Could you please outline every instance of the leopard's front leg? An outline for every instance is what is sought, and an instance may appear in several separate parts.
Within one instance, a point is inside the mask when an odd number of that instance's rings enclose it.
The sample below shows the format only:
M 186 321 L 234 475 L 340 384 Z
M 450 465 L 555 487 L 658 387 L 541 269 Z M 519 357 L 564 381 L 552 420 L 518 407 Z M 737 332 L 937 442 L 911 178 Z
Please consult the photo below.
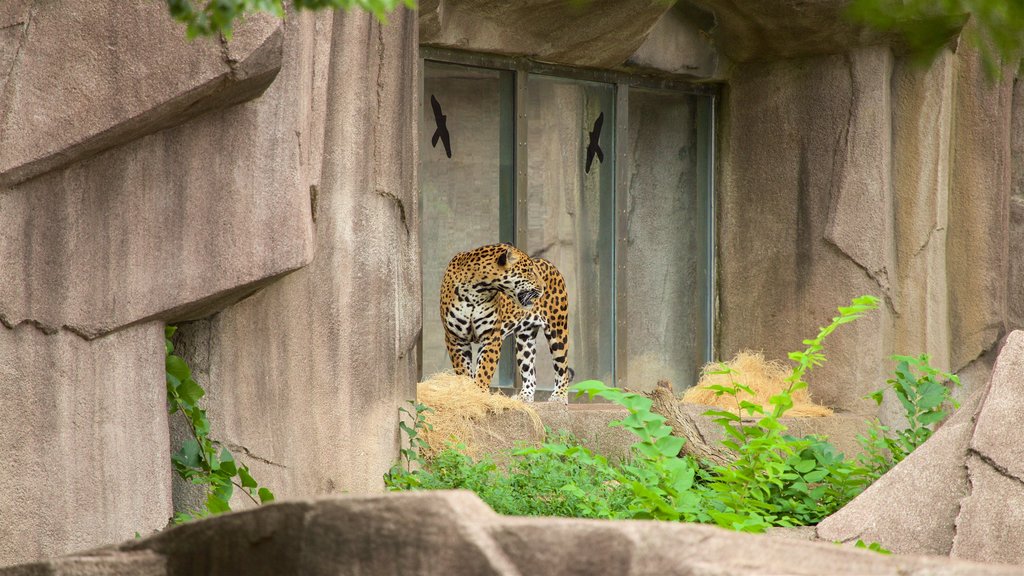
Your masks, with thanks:
M 484 391 L 489 391 L 493 375 L 496 369 L 500 354 L 501 340 L 501 331 L 497 326 L 492 328 L 483 334 L 481 340 L 481 347 L 476 365 L 475 380 L 476 384 Z

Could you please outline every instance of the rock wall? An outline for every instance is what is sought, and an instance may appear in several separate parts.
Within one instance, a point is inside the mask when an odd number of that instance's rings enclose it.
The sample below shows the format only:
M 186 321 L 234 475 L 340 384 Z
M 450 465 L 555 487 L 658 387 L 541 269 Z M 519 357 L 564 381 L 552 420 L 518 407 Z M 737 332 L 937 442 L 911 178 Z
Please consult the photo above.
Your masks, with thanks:
M 213 437 L 232 447 L 259 480 L 285 499 L 339 491 L 358 493 L 380 490 L 380 476 L 397 454 L 397 405 L 413 395 L 419 310 L 416 186 L 417 35 L 414 16 L 399 10 L 384 28 L 365 12 L 250 16 L 230 39 L 185 40 L 184 28 L 170 20 L 163 3 L 69 0 L 60 3 L 4 2 L 0 10 L 0 458 L 6 490 L 0 498 L 0 565 L 95 546 L 164 527 L 172 513 L 170 452 L 163 372 L 163 324 L 214 316 L 181 329 L 178 343 L 206 386 Z
M 807 27 L 815 16 L 784 3 L 765 3 L 745 21 L 727 7 L 720 7 L 720 47 L 734 59 L 723 101 L 720 129 L 719 246 L 720 269 L 719 354 L 724 358 L 743 348 L 763 349 L 769 356 L 782 358 L 834 315 L 834 308 L 863 293 L 882 297 L 882 311 L 837 332 L 825 346 L 830 363 L 813 374 L 810 387 L 818 402 L 871 415 L 877 409 L 862 396 L 881 385 L 892 366 L 888 355 L 929 353 L 938 368 L 963 372 L 985 356 L 1015 324 L 1011 313 L 1018 307 L 1007 291 L 1019 292 L 1010 275 L 1024 256 L 1009 245 L 1021 232 L 1010 228 L 1012 69 L 997 81 L 986 77 L 976 53 L 965 45 L 944 51 L 930 66 L 922 67 L 869 35 L 853 34 L 845 44 L 823 43 L 817 49 L 802 39 L 780 33 L 758 47 L 756 34 L 727 49 L 723 38 L 781 17 L 768 12 L 768 5 L 785 4 L 791 18 L 785 30 Z M 900 407 L 885 406 L 882 413 L 894 419 Z M 969 386 L 981 386 L 986 378 L 971 376 Z M 713 10 L 722 2 L 701 2 Z

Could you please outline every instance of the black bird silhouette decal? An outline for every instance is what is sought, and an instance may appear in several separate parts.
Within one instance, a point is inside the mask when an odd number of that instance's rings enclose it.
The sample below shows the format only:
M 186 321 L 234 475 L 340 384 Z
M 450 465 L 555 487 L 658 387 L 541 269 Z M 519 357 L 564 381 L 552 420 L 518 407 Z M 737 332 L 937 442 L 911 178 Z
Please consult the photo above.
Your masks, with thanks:
M 603 111 L 595 121 L 592 131 L 589 134 L 589 143 L 586 150 L 587 153 L 585 169 L 586 173 L 589 173 L 595 156 L 596 155 L 599 161 L 603 163 L 604 156 L 599 144 L 600 135 L 603 123 Z
M 439 103 L 435 96 L 431 94 L 431 105 L 433 110 L 435 122 L 437 127 L 431 139 L 432 147 L 436 147 L 438 140 L 440 139 L 444 147 L 446 155 L 450 159 L 452 155 L 451 151 L 450 136 L 446 124 L 446 115 L 443 114 Z

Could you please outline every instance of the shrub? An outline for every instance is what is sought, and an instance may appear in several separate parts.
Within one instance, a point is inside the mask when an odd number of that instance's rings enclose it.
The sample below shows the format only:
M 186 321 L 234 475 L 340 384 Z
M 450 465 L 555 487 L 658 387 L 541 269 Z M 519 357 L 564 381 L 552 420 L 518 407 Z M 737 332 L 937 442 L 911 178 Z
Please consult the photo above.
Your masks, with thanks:
M 770 399 L 771 410 L 750 401 L 737 401 L 740 414 L 716 409 L 707 413 L 726 435 L 723 444 L 735 454 L 735 460 L 724 466 L 678 456 L 686 439 L 675 436 L 663 416 L 652 411 L 652 399 L 589 380 L 571 387 L 578 395 L 599 396 L 625 407 L 630 415 L 609 425 L 627 429 L 636 436 L 629 459 L 615 464 L 587 449 L 568 433 L 550 434 L 542 445 L 514 450 L 506 471 L 487 459 L 476 461 L 452 444 L 428 464 L 407 452 L 422 443 L 418 432 L 426 423 L 419 415 L 427 408 L 417 405 L 414 426 L 402 425 L 412 444 L 384 479 L 391 490 L 463 488 L 473 490 L 499 513 L 521 515 L 551 515 L 596 518 L 636 518 L 713 523 L 736 530 L 759 532 L 769 527 L 815 524 L 848 502 L 876 478 L 877 460 L 863 463 L 847 459 L 822 437 L 790 437 L 780 419 L 793 404 L 793 393 L 806 388 L 805 374 L 824 363 L 823 342 L 834 330 L 876 308 L 878 300 L 866 295 L 839 309 L 839 314 L 812 339 L 804 341 L 805 350 L 788 355 L 796 363 L 787 381 L 790 386 Z M 900 357 L 896 377 L 888 381 L 905 407 L 911 427 L 890 438 L 888 428 L 876 426 L 875 447 L 888 449 L 894 456 L 907 453 L 932 433 L 923 429 L 944 417 L 945 388 L 936 382 L 938 377 L 949 377 L 916 360 Z M 712 387 L 717 394 L 735 396 L 741 391 L 752 393 L 747 386 L 730 378 L 729 383 Z M 719 373 L 732 376 L 731 370 L 723 364 Z M 909 368 L 913 366 L 923 373 L 917 378 Z M 742 414 L 755 419 L 744 423 Z

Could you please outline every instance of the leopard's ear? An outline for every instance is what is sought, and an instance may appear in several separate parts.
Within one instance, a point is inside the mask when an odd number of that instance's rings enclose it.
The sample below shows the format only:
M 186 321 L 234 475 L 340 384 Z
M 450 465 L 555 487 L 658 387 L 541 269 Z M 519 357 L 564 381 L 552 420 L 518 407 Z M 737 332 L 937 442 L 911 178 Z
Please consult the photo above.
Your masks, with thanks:
M 514 264 L 517 259 L 517 257 L 513 251 L 513 247 L 510 245 L 502 245 L 503 251 L 502 249 L 496 259 L 496 262 L 499 267 L 505 267 L 510 264 Z

